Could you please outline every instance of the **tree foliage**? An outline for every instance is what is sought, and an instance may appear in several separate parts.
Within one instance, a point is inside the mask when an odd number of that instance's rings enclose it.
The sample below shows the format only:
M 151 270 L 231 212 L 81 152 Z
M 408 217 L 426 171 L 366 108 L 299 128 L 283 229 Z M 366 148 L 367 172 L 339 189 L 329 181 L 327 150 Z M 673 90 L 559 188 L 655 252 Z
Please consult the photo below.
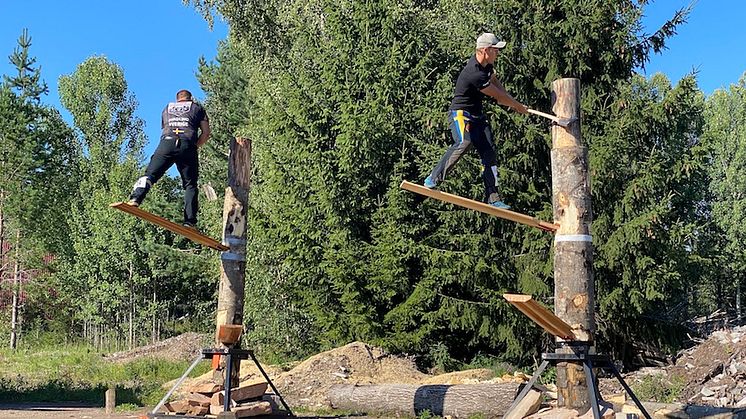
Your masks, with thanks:
M 701 98 L 692 79 L 674 88 L 661 79 L 646 83 L 633 75 L 687 17 L 683 9 L 653 35 L 642 34 L 640 20 L 646 2 L 599 1 L 592 7 L 580 2 L 504 2 L 374 1 L 370 2 L 201 0 L 190 2 L 209 16 L 217 12 L 227 19 L 232 33 L 215 64 L 202 66 L 201 79 L 208 92 L 208 106 L 223 111 L 228 133 L 247 132 L 254 142 L 254 178 L 251 194 L 251 270 L 258 284 L 269 284 L 303 313 L 295 319 L 305 333 L 285 336 L 308 345 L 332 346 L 353 339 L 376 341 L 399 351 L 444 351 L 462 360 L 483 351 L 522 361 L 543 344 L 538 331 L 501 299 L 502 292 L 519 290 L 546 300 L 552 293 L 550 235 L 418 198 L 397 189 L 402 179 L 421 180 L 450 141 L 444 117 L 457 73 L 473 49 L 473 40 L 482 30 L 500 33 L 509 43 L 496 64 L 497 75 L 518 99 L 538 109 L 550 108 L 550 82 L 561 77 L 578 77 L 583 85 L 584 138 L 600 159 L 593 159 L 594 199 L 598 222 L 600 314 L 612 324 L 602 330 L 615 344 L 634 335 L 629 325 L 692 277 L 691 236 L 698 226 L 695 202 L 702 200 L 701 152 L 695 140 L 701 129 Z M 521 211 L 551 218 L 549 142 L 546 125 L 491 105 L 486 109 L 496 133 L 501 187 L 508 200 Z M 466 158 L 442 187 L 450 192 L 476 198 L 480 193 L 480 165 L 476 158 Z M 616 160 L 626 174 L 616 173 L 604 158 L 618 147 L 630 161 Z M 623 298 L 633 298 L 635 311 L 623 317 L 613 310 Z M 657 241 L 638 233 L 640 225 L 656 224 Z M 281 314 L 264 313 L 253 320 L 258 330 Z M 677 170 L 675 177 L 657 179 L 668 170 Z M 628 126 L 633 118 L 642 118 L 639 126 Z M 645 240 L 645 247 L 626 248 Z M 629 278 L 644 275 L 642 284 Z M 640 261 L 628 268 L 628 260 Z

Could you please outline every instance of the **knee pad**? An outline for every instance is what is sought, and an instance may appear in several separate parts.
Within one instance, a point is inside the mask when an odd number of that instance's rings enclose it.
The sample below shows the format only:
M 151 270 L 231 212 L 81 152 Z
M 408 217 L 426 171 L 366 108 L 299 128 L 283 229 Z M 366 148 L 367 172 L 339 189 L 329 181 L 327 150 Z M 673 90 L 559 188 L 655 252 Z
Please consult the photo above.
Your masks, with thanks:
M 152 183 L 150 179 L 146 176 L 141 176 L 136 182 L 133 189 L 143 188 L 145 189 L 149 189 L 152 185 Z

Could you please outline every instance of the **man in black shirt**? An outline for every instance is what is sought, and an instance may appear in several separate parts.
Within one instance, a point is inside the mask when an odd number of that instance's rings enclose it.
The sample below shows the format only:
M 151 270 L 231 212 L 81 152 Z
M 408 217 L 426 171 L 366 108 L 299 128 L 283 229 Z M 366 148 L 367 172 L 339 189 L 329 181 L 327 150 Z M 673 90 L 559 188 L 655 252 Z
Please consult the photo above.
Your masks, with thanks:
M 197 103 L 192 101 L 192 94 L 187 90 L 180 90 L 176 96 L 176 102 L 169 103 L 162 112 L 162 130 L 159 144 L 149 163 L 144 176 L 140 177 L 135 184 L 128 204 L 139 206 L 152 186 L 160 179 L 171 166 L 175 163 L 180 174 L 183 186 L 185 190 L 184 225 L 195 229 L 197 223 L 198 201 L 197 183 L 198 179 L 198 149 L 208 141 L 210 134 L 209 120 L 203 107 Z M 198 129 L 201 131 L 198 136 Z
M 511 208 L 503 202 L 497 190 L 497 164 L 492 142 L 492 132 L 483 112 L 482 100 L 484 96 L 492 97 L 500 104 L 508 106 L 525 115 L 528 111 L 524 105 L 513 98 L 496 78 L 493 65 L 499 51 L 507 44 L 490 33 L 483 33 L 477 40 L 475 53 L 460 73 L 456 82 L 454 95 L 450 108 L 450 127 L 454 143 L 447 151 L 424 182 L 424 186 L 430 188 L 436 187 L 468 149 L 474 146 L 479 154 L 484 167 L 483 176 L 485 187 L 485 201 L 498 208 L 506 209 Z

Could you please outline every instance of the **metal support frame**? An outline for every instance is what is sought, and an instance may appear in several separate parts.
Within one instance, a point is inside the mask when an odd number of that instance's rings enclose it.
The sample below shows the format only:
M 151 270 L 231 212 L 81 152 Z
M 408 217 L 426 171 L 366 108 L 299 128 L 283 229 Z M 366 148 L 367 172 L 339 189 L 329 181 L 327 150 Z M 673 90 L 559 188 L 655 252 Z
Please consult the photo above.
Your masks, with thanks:
M 192 418 L 195 416 L 181 415 L 168 415 L 164 413 L 158 413 L 158 409 L 165 403 L 167 399 L 182 382 L 200 360 L 212 359 L 214 355 L 226 356 L 226 377 L 224 385 L 225 394 L 223 412 L 230 412 L 231 392 L 232 388 L 231 377 L 232 364 L 234 360 L 245 360 L 250 358 L 255 364 L 274 393 L 278 397 L 288 416 L 295 417 L 291 409 L 277 389 L 263 368 L 252 350 L 230 348 L 226 349 L 216 348 L 218 349 L 209 348 L 201 350 L 201 355 L 197 357 L 181 378 L 171 389 L 151 413 L 147 415 L 150 418 Z
M 602 399 L 598 390 L 596 383 L 596 378 L 593 372 L 593 368 L 607 369 L 611 371 L 646 419 L 652 419 L 642 404 L 624 380 L 609 356 L 589 353 L 590 345 L 588 342 L 571 341 L 559 343 L 563 346 L 568 347 L 573 349 L 573 353 L 542 353 L 542 362 L 529 381 L 523 388 L 506 412 L 506 416 L 513 410 L 528 393 L 532 389 L 543 372 L 550 363 L 555 364 L 562 362 L 582 363 L 588 385 L 588 391 L 594 418 L 600 419 L 600 412 L 599 403 Z

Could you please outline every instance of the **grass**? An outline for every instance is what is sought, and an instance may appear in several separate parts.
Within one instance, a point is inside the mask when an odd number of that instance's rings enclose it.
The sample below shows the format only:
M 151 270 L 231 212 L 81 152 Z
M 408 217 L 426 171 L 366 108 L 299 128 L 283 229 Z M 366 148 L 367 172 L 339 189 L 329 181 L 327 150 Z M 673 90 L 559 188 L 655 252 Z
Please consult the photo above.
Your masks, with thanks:
M 104 391 L 112 385 L 117 387 L 117 404 L 137 406 L 150 406 L 156 404 L 165 393 L 161 387 L 163 383 L 180 377 L 191 363 L 187 361 L 177 362 L 151 358 L 144 358 L 127 363 L 114 363 L 103 360 L 101 355 L 94 352 L 89 346 L 49 347 L 11 351 L 6 349 L 0 351 L 0 402 L 45 402 L 78 401 L 104 406 Z M 190 373 L 192 377 L 200 375 L 209 370 L 209 362 L 202 362 Z
M 647 375 L 639 382 L 631 385 L 633 391 L 638 398 L 643 401 L 651 401 L 663 403 L 672 403 L 677 401 L 686 384 L 685 379 L 676 375 L 669 377 L 658 375 Z

